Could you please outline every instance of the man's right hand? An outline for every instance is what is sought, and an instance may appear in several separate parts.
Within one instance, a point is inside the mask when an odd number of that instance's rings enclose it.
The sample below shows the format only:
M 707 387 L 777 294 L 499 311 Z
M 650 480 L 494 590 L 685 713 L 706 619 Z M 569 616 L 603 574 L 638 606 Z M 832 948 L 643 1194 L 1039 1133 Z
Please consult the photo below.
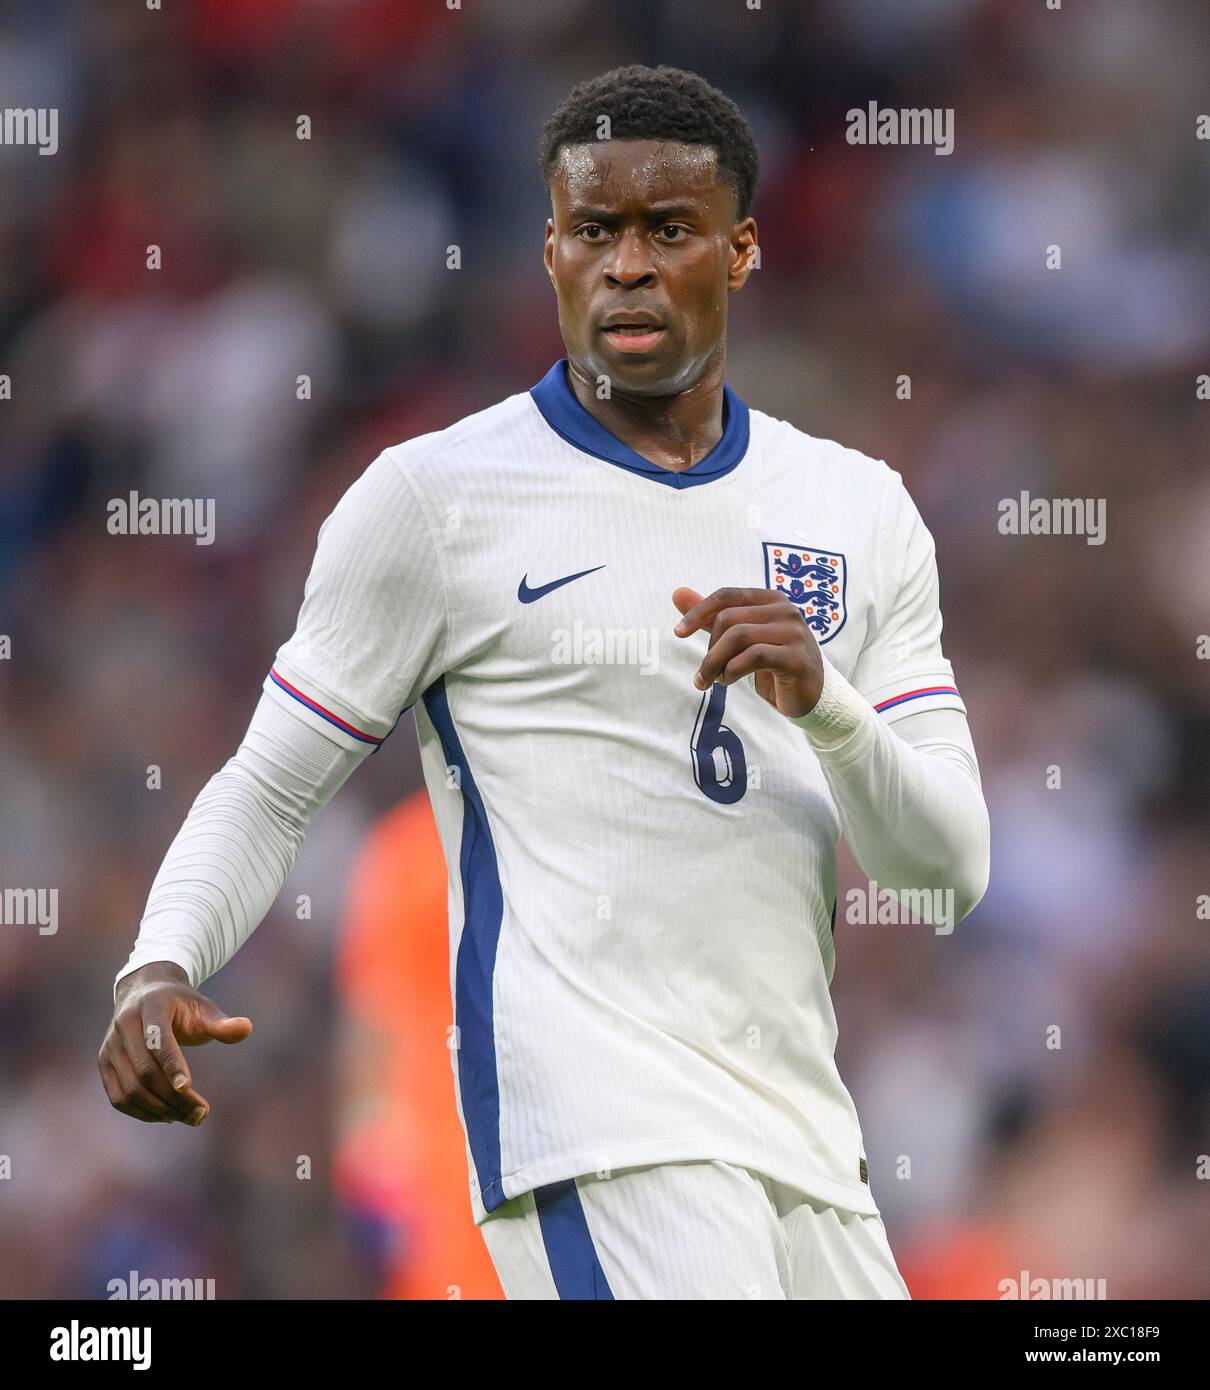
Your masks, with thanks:
M 154 962 L 122 978 L 117 984 L 114 1015 L 98 1056 L 98 1066 L 105 1090 L 114 1109 L 147 1122 L 200 1124 L 210 1110 L 209 1103 L 192 1088 L 192 1079 L 180 1047 L 202 1045 L 214 1039 L 226 1043 L 240 1042 L 252 1032 L 252 1022 L 246 1017 L 228 1017 L 219 1006 L 192 987 L 183 968 L 170 962 Z

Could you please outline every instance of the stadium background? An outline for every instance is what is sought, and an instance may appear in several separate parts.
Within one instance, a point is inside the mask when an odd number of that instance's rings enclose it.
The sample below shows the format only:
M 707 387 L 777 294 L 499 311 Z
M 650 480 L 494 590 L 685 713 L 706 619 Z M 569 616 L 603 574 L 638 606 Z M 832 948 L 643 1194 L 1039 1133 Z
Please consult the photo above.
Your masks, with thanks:
M 903 473 L 938 544 L 947 647 L 970 710 L 994 832 L 988 896 L 952 937 L 837 920 L 840 1065 L 863 1120 L 875 1190 L 905 1276 L 917 1297 L 993 1296 L 1005 1276 L 1105 1277 L 1111 1297 L 1210 1295 L 1210 1184 L 1196 1176 L 1210 1137 L 1210 951 L 1195 900 L 1209 890 L 1210 669 L 1195 644 L 1210 628 L 1210 403 L 1196 400 L 1196 374 L 1210 369 L 1210 145 L 1194 134 L 1206 107 L 1210 17 L 1203 4 L 853 0 L 746 7 L 742 0 L 468 0 L 455 12 L 436 0 L 197 0 L 149 12 L 138 4 L 11 0 L 0 8 L 0 106 L 60 109 L 59 153 L 0 146 L 0 369 L 14 384 L 0 408 L 0 629 L 13 643 L 0 669 L 0 884 L 59 888 L 60 931 L 0 926 L 0 1149 L 13 1166 L 0 1188 L 0 1296 L 102 1296 L 112 1276 L 215 1277 L 220 1298 L 490 1292 L 472 1237 L 448 1073 L 443 914 L 410 719 L 323 814 L 270 918 L 207 991 L 257 1025 L 250 1042 L 190 1054 L 214 1113 L 200 1130 L 141 1125 L 110 1111 L 95 1073 L 113 974 L 127 955 L 155 868 L 197 791 L 237 746 L 274 649 L 289 633 L 320 520 L 379 449 L 530 386 L 561 351 L 540 258 L 545 203 L 534 154 L 541 120 L 576 80 L 623 61 L 668 61 L 700 71 L 738 100 L 755 125 L 765 165 L 757 202 L 764 262 L 733 307 L 729 379 L 754 405 L 888 461 Z M 956 109 L 955 153 L 846 145 L 844 112 L 869 103 Z M 217 541 L 107 535 L 105 503 L 128 493 L 216 498 Z M 1108 540 L 1000 535 L 996 503 L 1020 494 L 1107 499 Z M 1062 272 L 1043 268 L 1050 243 L 1063 246 Z M 149 243 L 164 247 L 162 271 L 144 268 Z M 296 400 L 297 374 L 312 376 L 314 399 Z

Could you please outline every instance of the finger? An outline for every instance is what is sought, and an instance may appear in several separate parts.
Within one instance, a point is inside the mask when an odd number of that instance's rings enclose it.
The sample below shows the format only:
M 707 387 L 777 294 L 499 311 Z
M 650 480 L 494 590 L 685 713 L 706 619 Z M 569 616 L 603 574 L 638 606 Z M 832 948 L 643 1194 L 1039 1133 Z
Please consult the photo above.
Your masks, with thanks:
M 685 586 L 677 588 L 672 594 L 674 604 L 682 614 L 686 613 L 694 606 L 702 601 L 703 596 L 695 590 Z
M 128 1099 L 116 1070 L 112 1064 L 106 1063 L 101 1067 L 101 1075 L 106 1094 L 112 1107 L 119 1112 L 146 1122 L 160 1122 L 152 1116 L 136 1101 Z
M 108 1099 L 114 1108 L 124 1111 L 126 1107 L 125 1100 L 115 1070 L 104 1053 L 99 1060 L 99 1071 L 103 1086 Z
M 134 1075 L 144 1090 L 158 1099 L 176 1119 L 186 1120 L 201 1102 L 199 1097 L 188 1097 L 174 1089 L 163 1069 L 152 1054 L 147 1044 L 147 1031 L 152 1030 L 152 1039 L 161 1045 L 165 1029 L 164 1025 L 152 1023 L 141 1014 L 133 1011 L 123 1011 L 114 1020 L 123 1049 Z
M 763 604 L 723 608 L 716 614 L 710 626 L 708 650 L 729 630 L 743 624 L 751 626 L 785 622 L 787 616 L 781 604 Z M 785 633 L 791 637 L 797 635 L 794 627 L 788 626 Z
M 757 624 L 784 621 L 785 616 L 780 605 L 762 604 L 728 607 L 719 610 L 710 626 L 712 641 L 728 629 L 742 623 Z
M 771 601 L 782 601 L 783 596 L 767 589 L 720 588 L 699 602 L 693 604 L 674 628 L 676 635 L 685 637 L 702 628 L 710 625 L 717 613 L 726 608 L 765 604 Z M 681 594 L 684 590 L 677 590 L 675 594 Z
M 694 683 L 699 689 L 707 689 L 739 654 L 755 644 L 785 650 L 787 663 L 798 650 L 792 643 L 802 635 L 787 625 L 742 623 L 725 630 L 709 647 L 695 676 Z M 789 669 L 788 664 L 781 664 L 778 669 Z
M 710 625 L 717 613 L 727 606 L 739 606 L 745 602 L 744 596 L 748 591 L 731 588 L 716 589 L 709 596 L 692 603 L 687 609 L 682 609 L 683 616 L 673 629 L 677 636 L 686 637 L 699 630 Z M 686 597 L 686 590 L 679 589 L 674 592 L 674 603 L 678 596 Z
M 251 1020 L 244 1016 L 228 1017 L 219 1006 L 209 999 L 200 998 L 180 1004 L 173 1020 L 173 1027 L 176 1039 L 184 1046 L 199 1046 L 215 1040 L 228 1044 L 241 1042 L 254 1030 Z
M 694 683 L 699 689 L 706 690 L 729 661 L 758 639 L 758 632 L 763 636 L 763 626 L 744 623 L 720 631 L 716 640 L 712 631 L 711 643 L 694 678 Z
M 146 1122 L 170 1123 L 176 1118 L 170 1106 L 145 1087 L 137 1075 L 129 1057 L 122 1050 L 114 1048 L 110 1060 L 115 1072 L 125 1112 Z
M 253 1025 L 250 1019 L 245 1016 L 225 1017 L 215 1028 L 213 1035 L 216 1040 L 227 1045 L 235 1044 L 247 1038 L 253 1030 Z
M 776 682 L 772 671 L 758 669 L 754 676 L 754 684 L 758 695 L 776 708 L 775 686 Z
M 161 1070 L 175 1098 L 174 1106 L 182 1118 L 188 1118 L 200 1105 L 209 1108 L 208 1102 L 192 1086 L 191 1074 L 176 1039 L 169 1010 L 149 1004 L 142 1015 L 143 1039 L 149 1056 Z
M 749 646 L 726 665 L 717 678 L 720 684 L 727 686 L 759 670 L 765 672 L 775 682 L 778 675 L 792 675 L 794 666 L 793 653 L 786 648 L 763 643 L 756 643 Z

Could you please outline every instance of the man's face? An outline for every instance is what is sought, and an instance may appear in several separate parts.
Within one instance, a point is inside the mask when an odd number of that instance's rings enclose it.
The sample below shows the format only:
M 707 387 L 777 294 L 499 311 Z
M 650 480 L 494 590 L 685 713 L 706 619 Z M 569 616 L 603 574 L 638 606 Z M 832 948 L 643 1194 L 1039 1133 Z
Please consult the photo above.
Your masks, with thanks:
M 551 183 L 553 217 L 547 223 L 545 261 L 556 291 L 561 332 L 570 362 L 584 377 L 608 377 L 612 389 L 624 395 L 657 396 L 681 393 L 699 384 L 713 363 L 722 361 L 729 291 L 740 288 L 749 274 L 749 252 L 757 237 L 752 218 L 737 223 L 734 191 L 718 177 L 717 156 L 711 147 L 634 139 L 563 147 Z

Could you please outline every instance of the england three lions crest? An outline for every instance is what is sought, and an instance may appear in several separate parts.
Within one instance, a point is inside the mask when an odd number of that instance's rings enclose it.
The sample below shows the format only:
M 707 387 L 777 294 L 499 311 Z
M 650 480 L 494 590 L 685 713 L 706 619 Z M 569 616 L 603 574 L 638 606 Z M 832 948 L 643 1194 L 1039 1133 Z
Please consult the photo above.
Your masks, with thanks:
M 843 627 L 847 617 L 845 598 L 847 583 L 847 567 L 845 556 L 839 552 L 765 541 L 763 545 L 767 587 L 785 594 L 796 606 L 821 645 L 831 640 Z

